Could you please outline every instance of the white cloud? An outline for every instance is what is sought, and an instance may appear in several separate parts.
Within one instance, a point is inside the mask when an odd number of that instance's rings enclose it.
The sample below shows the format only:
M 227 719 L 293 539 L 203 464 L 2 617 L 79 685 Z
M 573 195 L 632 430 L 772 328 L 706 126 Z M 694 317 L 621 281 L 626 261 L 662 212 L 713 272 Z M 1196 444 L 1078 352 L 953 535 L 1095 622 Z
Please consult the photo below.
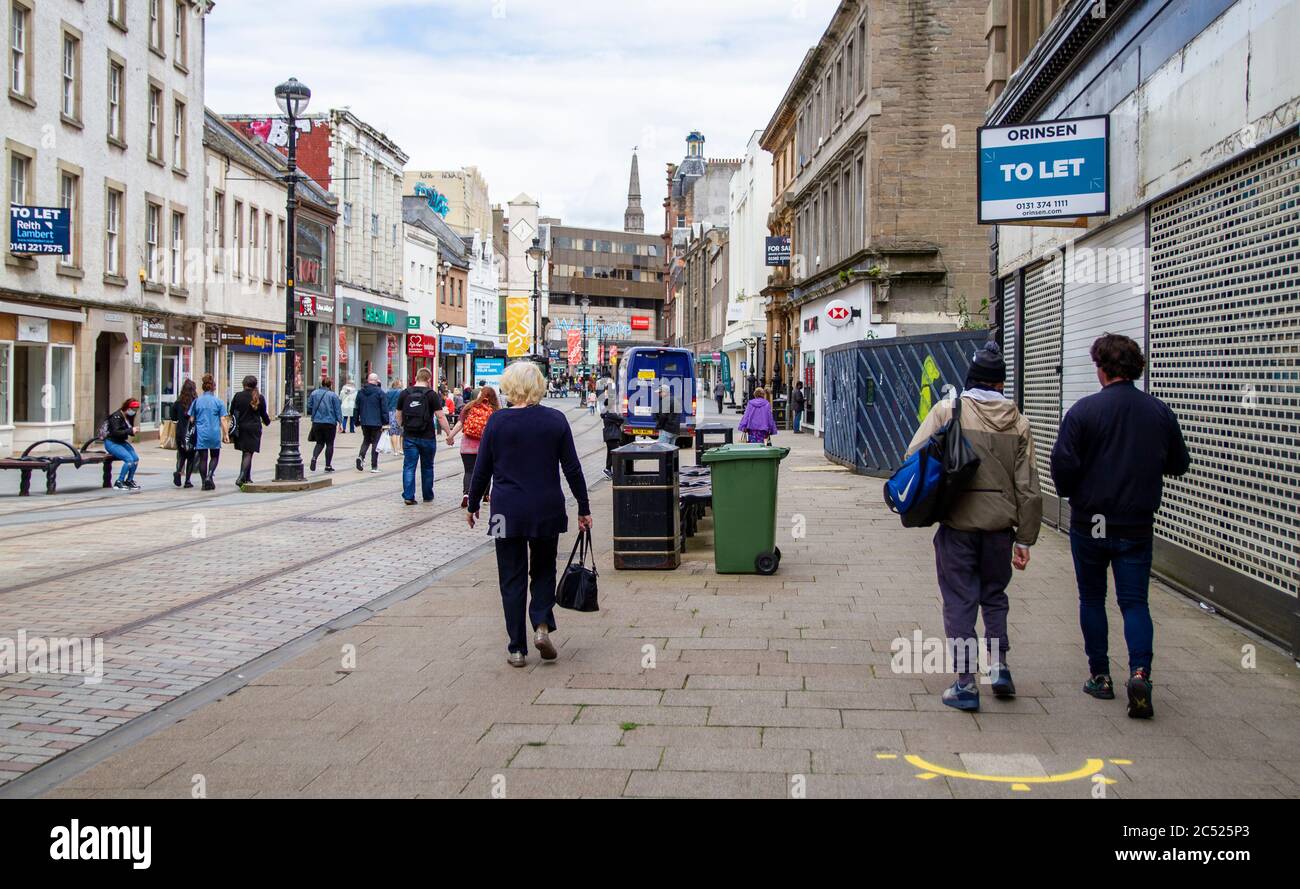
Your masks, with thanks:
M 495 203 L 525 191 L 540 201 L 542 212 L 579 225 L 621 228 L 631 148 L 638 145 L 647 230 L 661 230 L 665 163 L 681 159 L 686 133 L 697 128 L 704 132 L 710 157 L 741 156 L 752 132 L 766 125 L 806 50 L 819 38 L 837 4 L 831 0 L 453 0 L 220 0 L 207 23 L 206 101 L 217 112 L 273 112 L 273 86 L 293 75 L 313 88 L 312 111 L 347 106 L 359 117 L 384 131 L 410 155 L 412 168 L 448 168 L 475 164 L 485 173 Z

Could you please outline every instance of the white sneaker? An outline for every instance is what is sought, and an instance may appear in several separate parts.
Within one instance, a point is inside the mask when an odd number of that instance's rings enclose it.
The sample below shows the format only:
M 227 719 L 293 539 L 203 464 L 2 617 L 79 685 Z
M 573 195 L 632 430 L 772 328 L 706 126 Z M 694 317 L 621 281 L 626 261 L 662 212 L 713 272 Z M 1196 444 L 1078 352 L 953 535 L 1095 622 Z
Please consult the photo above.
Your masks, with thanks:
M 381 472 L 381 471 L 378 467 L 374 467 L 369 471 L 372 473 L 377 474 Z

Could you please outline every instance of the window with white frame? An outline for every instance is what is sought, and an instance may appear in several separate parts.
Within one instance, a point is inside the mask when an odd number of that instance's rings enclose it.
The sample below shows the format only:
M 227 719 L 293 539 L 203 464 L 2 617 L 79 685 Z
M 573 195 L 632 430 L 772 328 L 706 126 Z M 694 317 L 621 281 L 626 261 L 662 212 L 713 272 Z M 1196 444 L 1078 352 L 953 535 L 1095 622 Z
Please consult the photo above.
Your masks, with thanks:
M 185 144 L 186 120 L 186 104 L 181 101 L 174 101 L 174 112 L 172 142 L 172 164 L 175 169 L 186 170 Z
M 185 215 L 181 212 L 173 211 L 171 215 L 171 225 L 170 282 L 172 287 L 183 287 L 185 283 L 184 278 L 184 229 Z
M 26 204 L 31 204 L 30 196 L 31 158 L 11 150 L 9 168 L 9 203 Z
M 257 207 L 250 207 L 248 221 L 249 255 L 248 266 L 250 279 L 257 280 L 259 267 L 259 213 Z
M 105 271 L 107 275 L 120 276 L 123 262 L 122 250 L 123 245 L 121 225 L 124 196 L 120 190 L 110 187 L 106 189 L 105 212 Z
M 187 24 L 186 7 L 183 2 L 176 2 L 174 11 L 175 17 L 173 32 L 173 61 L 177 64 L 183 66 L 187 63 L 186 42 L 186 30 Z
M 161 161 L 163 156 L 162 143 L 162 89 L 150 85 L 149 91 L 148 110 L 148 152 L 151 159 Z
M 125 27 L 125 0 L 109 0 L 108 7 L 108 13 L 109 21 L 121 27 Z
M 148 280 L 156 283 L 160 280 L 162 268 L 161 245 L 162 207 L 158 204 L 149 201 L 146 205 L 145 247 L 146 275 Z
M 32 97 L 31 83 L 32 63 L 30 48 L 30 35 L 32 16 L 30 8 L 26 4 L 14 2 L 10 6 L 10 70 L 9 87 L 15 94 L 28 98 Z
M 81 41 L 72 33 L 65 31 L 63 35 L 61 112 L 65 118 L 76 121 L 80 120 L 81 97 L 80 54 Z
M 221 271 L 223 264 L 222 254 L 225 248 L 224 203 L 224 194 L 214 191 L 212 223 L 213 271 Z
M 272 245 L 272 217 L 270 213 L 263 213 L 263 235 L 265 271 L 264 278 L 269 282 L 274 281 L 274 253 Z
M 149 41 L 150 47 L 160 53 L 164 52 L 164 31 L 163 10 L 161 0 L 149 0 Z
M 241 276 L 243 272 L 243 248 L 244 244 L 243 225 L 243 204 L 239 201 L 234 201 L 232 214 L 233 234 L 232 252 L 234 263 L 234 273 Z
M 13 351 L 12 368 L 6 376 L 12 378 L 12 399 L 6 398 L 4 402 L 13 404 L 12 422 L 37 424 L 68 423 L 73 421 L 72 401 L 73 349 L 71 345 L 36 342 L 16 342 L 11 347 Z
M 81 239 L 80 212 L 80 176 L 65 170 L 59 172 L 59 205 L 67 211 L 70 229 L 70 250 L 60 257 L 60 264 L 66 268 L 80 268 L 80 243 Z
M 108 113 L 107 124 L 107 135 L 110 139 L 121 141 L 124 134 L 124 110 L 122 101 L 124 78 L 124 65 L 110 58 L 109 65 L 107 87 Z

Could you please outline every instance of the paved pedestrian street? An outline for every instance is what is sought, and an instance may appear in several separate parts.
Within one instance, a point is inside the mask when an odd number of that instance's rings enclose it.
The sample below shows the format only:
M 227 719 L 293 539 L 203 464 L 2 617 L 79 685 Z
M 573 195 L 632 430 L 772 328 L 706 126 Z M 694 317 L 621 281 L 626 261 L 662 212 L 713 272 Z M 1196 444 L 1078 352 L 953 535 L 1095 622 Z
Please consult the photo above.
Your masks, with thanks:
M 33 674 L 0 679 L 0 795 L 77 797 L 594 796 L 661 797 L 1300 797 L 1300 679 L 1289 656 L 1158 583 L 1151 592 L 1156 634 L 1154 720 L 1129 720 L 1123 702 L 1087 698 L 1072 565 L 1065 537 L 1046 528 L 1027 569 L 1011 585 L 1010 660 L 1020 695 L 1009 702 L 985 694 L 978 715 L 945 709 L 937 695 L 953 678 L 910 658 L 895 671 L 895 647 L 943 636 L 929 530 L 904 530 L 882 504 L 880 479 L 855 475 L 825 460 L 819 439 L 784 433 L 778 514 L 781 567 L 773 577 L 713 573 L 711 519 L 704 522 L 676 571 L 614 571 L 609 550 L 612 502 L 597 419 L 555 400 L 571 419 L 593 495 L 601 612 L 558 612 L 557 661 L 508 667 L 495 560 L 484 532 L 464 527 L 457 456 L 440 449 L 436 504 L 406 508 L 400 501 L 395 457 L 379 475 L 355 473 L 344 453 L 334 488 L 286 496 L 175 491 L 161 465 L 172 454 L 146 448 L 143 494 L 112 499 L 91 491 L 42 500 L 1 497 L 0 636 L 98 637 L 104 640 L 104 681 Z M 1111 649 L 1122 669 L 1122 623 L 1111 601 Z

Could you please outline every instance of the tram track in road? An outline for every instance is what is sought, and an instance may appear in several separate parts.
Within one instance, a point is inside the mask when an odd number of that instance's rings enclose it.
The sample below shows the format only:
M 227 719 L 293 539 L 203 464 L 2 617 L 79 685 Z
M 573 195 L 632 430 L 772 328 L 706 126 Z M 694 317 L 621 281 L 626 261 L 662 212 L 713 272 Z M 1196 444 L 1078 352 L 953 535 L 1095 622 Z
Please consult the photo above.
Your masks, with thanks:
M 346 499 L 339 503 L 310 509 L 197 539 L 186 540 L 131 553 L 118 558 L 47 575 L 0 588 L 0 596 L 23 591 L 49 583 L 65 580 L 88 572 L 111 568 L 137 560 L 150 558 L 245 534 L 258 532 L 275 526 L 356 506 L 395 495 L 391 487 L 384 490 Z M 383 536 L 408 530 L 445 513 L 439 513 L 432 517 L 426 515 L 400 528 L 387 531 Z M 441 462 L 452 464 L 453 470 L 440 476 L 444 479 L 463 477 L 464 471 L 459 461 L 450 459 Z M 110 516 L 59 528 L 53 531 L 72 530 L 122 517 Z M 131 517 L 178 508 L 178 503 L 155 509 L 131 513 Z M 603 441 L 599 447 L 578 454 L 580 461 L 604 450 Z M 273 569 L 263 581 L 292 568 Z M 595 426 L 581 431 L 575 430 L 575 439 L 592 432 Z M 184 504 L 190 510 L 206 501 L 194 501 Z M 27 536 L 52 533 L 44 531 L 18 537 L 8 537 L 9 541 Z M 331 490 L 327 488 L 305 493 L 309 496 Z M 222 594 L 212 594 L 199 601 L 217 598 Z M 377 479 L 365 479 L 354 484 L 364 484 Z M 190 603 L 175 606 L 178 609 L 187 607 Z M 313 557 L 304 564 L 309 564 L 319 557 Z M 132 621 L 128 626 L 135 626 L 139 621 Z

